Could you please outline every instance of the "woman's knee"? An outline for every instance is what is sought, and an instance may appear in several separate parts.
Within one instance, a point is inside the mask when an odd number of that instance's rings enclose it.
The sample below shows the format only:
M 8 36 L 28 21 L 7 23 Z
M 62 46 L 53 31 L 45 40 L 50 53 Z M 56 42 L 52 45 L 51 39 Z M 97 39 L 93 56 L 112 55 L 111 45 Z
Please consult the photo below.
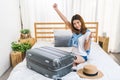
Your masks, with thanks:
M 84 57 L 78 56 L 76 56 L 76 60 L 74 60 L 74 62 L 80 64 L 78 63 L 82 63 L 86 61 L 82 58 Z

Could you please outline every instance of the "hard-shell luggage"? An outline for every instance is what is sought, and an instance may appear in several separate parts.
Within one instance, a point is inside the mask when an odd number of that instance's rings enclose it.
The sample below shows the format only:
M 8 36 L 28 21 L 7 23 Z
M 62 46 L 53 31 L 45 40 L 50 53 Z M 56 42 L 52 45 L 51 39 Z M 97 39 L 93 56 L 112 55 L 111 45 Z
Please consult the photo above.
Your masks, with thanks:
M 53 47 L 49 47 L 45 46 L 45 47 L 36 48 L 28 50 L 26 53 L 27 67 L 47 77 L 55 79 L 58 79 L 67 74 L 71 71 L 72 66 L 74 58 L 74 57 L 73 53 L 57 49 Z

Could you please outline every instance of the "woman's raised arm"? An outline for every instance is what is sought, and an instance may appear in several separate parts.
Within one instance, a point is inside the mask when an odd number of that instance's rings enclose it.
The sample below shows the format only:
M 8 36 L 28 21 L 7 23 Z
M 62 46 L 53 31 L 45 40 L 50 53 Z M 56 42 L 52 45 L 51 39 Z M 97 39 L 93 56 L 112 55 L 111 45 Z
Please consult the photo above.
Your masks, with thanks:
M 60 17 L 65 23 L 68 27 L 69 26 L 70 29 L 70 25 L 71 25 L 69 21 L 67 19 L 61 12 L 58 8 L 56 3 L 54 3 L 53 7 L 54 9 Z

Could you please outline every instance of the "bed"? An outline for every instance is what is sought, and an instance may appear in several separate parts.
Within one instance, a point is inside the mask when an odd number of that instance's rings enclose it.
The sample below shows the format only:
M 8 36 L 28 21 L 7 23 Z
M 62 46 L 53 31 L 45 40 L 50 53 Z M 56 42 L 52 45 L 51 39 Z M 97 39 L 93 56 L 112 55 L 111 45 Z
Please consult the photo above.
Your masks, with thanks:
M 120 80 L 120 75 L 119 77 L 120 71 L 120 66 L 109 56 L 108 55 L 97 43 L 98 29 L 98 22 L 85 22 L 86 26 L 90 29 L 93 34 L 93 38 L 91 44 L 91 53 L 90 53 L 88 61 L 84 63 L 78 65 L 77 68 L 77 69 L 81 69 L 82 68 L 87 64 L 92 64 L 96 66 L 103 74 L 105 75 L 101 78 L 95 80 Z M 54 41 L 57 40 L 55 35 L 55 31 L 59 32 L 59 30 L 62 31 L 62 30 L 70 32 L 68 28 L 64 23 L 60 22 L 35 22 L 34 27 L 35 31 L 35 36 L 36 42 L 32 48 L 40 47 L 44 46 L 48 46 L 57 48 L 62 50 L 69 51 L 71 52 L 72 48 L 73 47 L 59 46 L 55 47 L 56 42 Z M 14 68 L 10 74 L 9 78 L 6 80 L 53 80 L 42 75 L 34 71 L 27 68 L 26 65 L 26 59 L 24 59 L 23 62 L 20 63 L 15 67 Z M 91 79 L 80 78 L 77 74 L 76 72 L 71 72 L 66 75 L 62 77 L 62 80 L 89 80 Z M 63 32 L 61 34 L 63 37 Z

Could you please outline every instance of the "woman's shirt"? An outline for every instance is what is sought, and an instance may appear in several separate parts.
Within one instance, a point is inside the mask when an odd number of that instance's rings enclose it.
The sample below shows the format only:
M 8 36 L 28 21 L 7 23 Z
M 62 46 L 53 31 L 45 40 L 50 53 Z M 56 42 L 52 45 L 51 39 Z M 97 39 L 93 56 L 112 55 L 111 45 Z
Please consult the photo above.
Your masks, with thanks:
M 88 54 L 84 48 L 85 41 L 88 40 L 91 33 L 88 29 L 86 32 L 86 33 L 78 37 L 78 41 L 77 39 L 78 43 L 77 41 L 77 46 L 73 46 L 73 48 L 72 52 L 79 55 L 83 56 L 87 56 Z

